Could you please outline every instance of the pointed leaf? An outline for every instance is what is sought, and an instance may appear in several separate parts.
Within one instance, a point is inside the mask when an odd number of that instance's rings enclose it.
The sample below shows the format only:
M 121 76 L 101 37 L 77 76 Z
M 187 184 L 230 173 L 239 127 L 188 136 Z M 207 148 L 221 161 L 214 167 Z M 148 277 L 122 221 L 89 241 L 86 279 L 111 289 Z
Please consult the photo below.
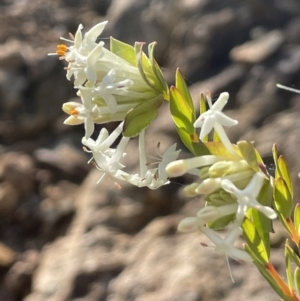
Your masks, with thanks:
M 291 256 L 289 256 L 287 248 L 290 247 L 286 245 L 285 250 L 285 263 L 287 279 L 290 290 L 294 290 L 293 276 L 291 264 Z
M 289 256 L 297 266 L 298 267 L 300 268 L 300 259 L 293 249 L 289 246 L 288 241 L 287 241 L 285 246 L 285 250 L 286 256 Z
M 286 184 L 289 190 L 292 199 L 293 197 L 293 192 L 292 183 L 290 175 L 287 164 L 285 160 L 282 156 L 280 156 L 277 161 L 277 168 L 279 171 L 280 176 L 282 177 Z
M 176 87 L 184 98 L 189 108 L 191 109 L 192 113 L 192 122 L 194 123 L 196 119 L 196 115 L 193 101 L 187 85 L 179 69 L 176 70 L 175 81 L 175 85 Z
M 193 125 L 194 124 L 194 120 L 193 111 L 187 101 L 184 97 L 176 87 L 172 86 L 170 90 L 170 109 L 173 120 L 176 126 L 176 127 L 185 129 L 186 132 L 191 135 L 195 133 L 195 129 Z
M 278 151 L 277 146 L 275 143 L 272 148 L 273 159 L 274 159 L 275 164 L 276 164 L 278 157 Z
M 288 187 L 286 183 L 281 176 L 279 176 L 275 179 L 274 184 L 274 204 L 278 212 L 285 218 L 290 217 L 293 209 L 293 201 Z M 278 169 L 277 167 L 276 170 Z
M 116 38 L 111 37 L 110 40 L 110 51 L 115 54 L 121 58 L 125 60 L 130 64 L 134 66 L 137 66 L 136 61 L 136 54 L 134 48 L 132 46 L 115 39 Z
M 159 66 L 154 58 L 154 49 L 156 45 L 156 42 L 152 42 L 154 43 L 150 43 L 148 47 L 148 53 L 149 57 L 152 67 L 153 73 L 161 87 L 161 90 L 165 100 L 169 100 L 169 89 L 162 72 Z
M 179 136 L 182 142 L 187 148 L 188 150 L 194 154 L 193 145 L 192 139 L 190 134 L 187 132 L 185 128 L 178 128 L 176 125 L 176 129 Z
M 160 94 L 161 93 L 160 88 L 160 86 L 158 82 L 153 75 L 153 73 L 151 63 L 149 59 L 144 53 L 142 50 L 144 43 L 135 42 L 134 48 L 136 56 L 136 63 L 140 73 L 143 79 L 148 86 L 155 91 Z
M 248 210 L 249 214 L 249 217 L 253 223 L 255 228 L 259 235 L 265 247 L 267 253 L 268 259 L 270 255 L 270 237 L 269 233 L 272 231 L 271 222 L 264 214 L 259 211 L 255 209 L 250 209 Z
M 245 160 L 246 160 L 249 165 L 255 172 L 259 172 L 260 170 L 258 163 L 256 151 L 252 143 L 251 143 L 247 141 L 239 141 L 237 144 L 241 154 Z
M 226 148 L 223 143 L 219 142 L 204 142 L 205 145 L 208 149 L 211 155 L 221 156 L 230 159 L 232 159 L 232 155 Z M 235 150 L 237 154 L 239 154 L 239 150 L 237 146 L 233 144 L 234 145 L 232 145 Z
M 126 137 L 133 137 L 137 135 L 151 123 L 157 115 L 159 109 L 163 102 L 163 98 L 153 98 L 155 99 L 148 100 L 140 104 L 128 112 L 125 118 L 123 129 L 123 135 Z
M 300 292 L 300 269 L 298 266 L 295 270 L 294 275 L 294 280 L 296 292 L 297 292 L 299 297 Z
M 210 223 L 208 223 L 209 228 L 213 229 L 214 230 L 219 230 L 223 229 L 231 222 L 235 219 L 235 214 L 232 214 L 228 215 L 218 219 L 217 220 Z
M 296 204 L 294 211 L 294 223 L 296 231 L 299 237 L 300 235 L 300 204 L 298 204 L 300 203 Z
M 262 264 L 267 264 L 269 260 L 268 254 L 264 244 L 262 240 L 253 223 L 247 218 L 245 218 L 242 227 L 244 231 L 243 236 L 256 259 L 258 261 Z

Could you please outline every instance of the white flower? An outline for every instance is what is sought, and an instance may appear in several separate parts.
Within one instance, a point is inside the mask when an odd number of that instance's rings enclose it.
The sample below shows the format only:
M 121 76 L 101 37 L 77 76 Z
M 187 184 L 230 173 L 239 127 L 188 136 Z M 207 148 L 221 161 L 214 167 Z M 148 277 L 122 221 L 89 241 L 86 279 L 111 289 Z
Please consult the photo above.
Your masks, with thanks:
M 127 95 L 125 94 L 129 92 L 126 90 L 134 84 L 132 80 L 128 79 L 123 80 L 118 82 L 115 82 L 116 77 L 116 73 L 115 69 L 111 69 L 108 73 L 102 80 L 100 84 L 96 85 L 91 88 L 83 87 L 80 88 L 85 89 L 92 91 L 93 97 L 101 96 L 99 97 L 103 98 L 109 110 L 109 113 L 113 114 L 117 112 L 118 110 L 118 106 L 117 101 L 114 95 L 112 94 L 119 95 Z M 132 106 L 129 107 L 132 108 Z
M 68 47 L 64 44 L 58 45 L 56 54 L 60 56 L 66 60 L 69 64 L 67 68 L 67 77 L 70 81 L 72 75 L 74 75 L 74 82 L 75 86 L 82 85 L 87 78 L 91 83 L 95 84 L 97 77 L 97 73 L 96 64 L 99 59 L 103 56 L 103 49 L 104 43 L 103 41 L 96 43 L 97 37 L 101 34 L 105 27 L 108 21 L 104 21 L 92 27 L 89 31 L 85 33 L 84 38 L 82 36 L 82 31 L 84 25 L 80 24 L 74 37 L 70 34 L 72 40 L 61 38 L 61 39 L 74 44 Z
M 224 179 L 221 181 L 221 185 L 224 190 L 234 195 L 237 199 L 239 205 L 238 207 L 236 216 L 237 220 L 242 220 L 246 214 L 249 208 L 254 208 L 260 211 L 264 214 L 270 219 L 275 219 L 277 216 L 274 210 L 268 206 L 264 206 L 257 201 L 257 197 L 260 191 L 264 181 L 264 176 L 259 173 L 255 173 L 248 185 L 242 190 L 238 189 L 230 180 Z
M 228 256 L 238 261 L 239 260 L 252 262 L 252 259 L 248 253 L 235 247 L 234 244 L 237 238 L 242 234 L 242 230 L 240 227 L 234 226 L 230 231 L 225 237 L 225 238 L 220 237 L 215 231 L 207 227 L 202 226 L 204 227 L 201 227 L 201 231 L 214 243 L 216 252 L 225 254 L 227 259 Z
M 151 165 L 157 164 L 157 168 L 147 169 L 147 164 L 145 160 L 146 156 L 143 152 L 144 148 L 140 149 L 140 156 L 141 172 L 140 174 L 130 175 L 125 178 L 130 183 L 139 187 L 147 187 L 151 189 L 156 189 L 160 187 L 169 183 L 167 174 L 165 170 L 167 165 L 171 162 L 177 159 L 179 154 L 180 150 L 176 150 L 176 144 L 171 145 L 162 155 L 158 152 L 159 157 L 157 162 L 152 163 Z M 143 140 L 142 136 L 140 140 Z
M 70 102 L 63 104 L 63 111 L 72 116 L 66 119 L 64 123 L 71 125 L 77 124 L 84 123 L 85 131 L 85 138 L 89 138 L 93 134 L 94 130 L 94 123 L 96 119 L 100 116 L 100 112 L 98 106 L 93 104 L 89 91 L 81 90 L 81 96 L 82 104 L 74 102 Z M 73 120 L 76 119 L 77 121 Z
M 158 164 L 158 172 L 159 178 L 164 180 L 165 181 L 167 180 L 168 176 L 167 171 L 166 173 L 166 168 L 169 163 L 175 161 L 177 158 L 180 152 L 180 150 L 176 150 L 176 148 L 177 144 L 175 143 L 166 150 L 163 154 L 164 155 L 159 154 L 161 160 Z
M 93 155 L 95 161 L 99 170 L 103 171 L 103 176 L 99 179 L 98 184 L 102 179 L 107 174 L 122 181 L 127 174 L 122 170 L 125 166 L 119 162 L 126 154 L 125 149 L 128 143 L 130 138 L 124 137 L 123 136 L 121 140 L 116 149 L 110 148 L 110 147 L 115 141 L 121 133 L 123 124 L 122 122 L 109 136 L 105 128 L 102 129 L 96 141 L 90 138 L 86 139 L 85 136 L 82 140 L 82 143 L 89 148 Z
M 199 138 L 202 140 L 207 135 L 214 129 L 215 131 L 226 148 L 232 155 L 237 156 L 237 155 L 230 142 L 228 137 L 225 132 L 223 126 L 232 126 L 237 125 L 238 121 L 228 117 L 222 111 L 228 100 L 229 96 L 228 92 L 222 92 L 216 102 L 212 106 L 210 97 L 208 98 L 209 110 L 200 115 L 198 119 L 194 123 L 195 128 L 201 127 Z
M 222 112 L 222 111 L 228 100 L 229 96 L 230 95 L 226 92 L 222 92 L 216 102 L 211 106 L 209 102 L 210 109 L 205 112 L 199 116 L 199 118 L 195 121 L 194 126 L 196 128 L 201 127 L 201 131 L 199 137 L 201 140 L 213 130 L 211 129 L 215 129 L 219 135 L 222 134 L 218 131 L 221 125 L 227 126 L 231 126 L 235 125 L 239 122 L 238 121 L 230 118 L 223 113 Z

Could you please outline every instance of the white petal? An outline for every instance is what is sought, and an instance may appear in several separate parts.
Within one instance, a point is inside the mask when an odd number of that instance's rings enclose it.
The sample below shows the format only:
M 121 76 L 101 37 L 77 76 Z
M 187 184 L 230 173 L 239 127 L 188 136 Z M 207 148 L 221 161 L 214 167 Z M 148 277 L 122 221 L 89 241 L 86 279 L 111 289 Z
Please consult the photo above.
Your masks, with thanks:
M 251 180 L 245 189 L 244 188 L 245 193 L 251 194 L 251 197 L 252 195 L 255 199 L 257 197 L 262 187 L 264 180 L 264 176 L 263 176 L 259 173 L 255 173 Z
M 232 194 L 235 194 L 238 190 L 235 186 L 231 181 L 227 179 L 223 179 L 221 182 L 221 185 L 224 190 Z
M 95 126 L 94 127 L 94 122 L 92 118 L 88 116 L 85 119 L 84 123 L 85 131 L 85 137 L 86 139 L 90 137 L 91 137 L 92 133 L 93 134 Z
M 232 248 L 228 254 L 230 257 L 236 260 L 240 260 L 248 262 L 252 262 L 253 260 L 250 255 L 246 252 L 237 248 Z
M 212 109 L 214 111 L 222 111 L 225 106 L 226 105 L 229 98 L 229 94 L 228 92 L 224 92 L 220 94 L 219 97 L 215 103 L 213 104 Z
M 213 116 L 206 118 L 201 128 L 200 136 L 199 136 L 201 140 L 212 131 L 215 123 L 215 119 Z
M 64 124 L 69 125 L 78 125 L 83 123 L 85 122 L 81 119 L 77 118 L 74 116 L 69 116 L 64 122 Z
M 106 21 L 99 23 L 92 27 L 85 35 L 85 39 L 88 39 L 94 42 L 97 38 L 103 31 L 105 27 L 108 22 L 109 21 Z
M 79 48 L 82 41 L 82 32 L 81 32 L 83 28 L 83 26 L 84 25 L 80 24 L 79 25 L 74 38 L 74 46 L 76 49 L 80 49 Z
M 202 127 L 204 122 L 205 122 L 206 118 L 209 118 L 210 116 L 210 111 L 209 111 L 202 113 L 197 119 L 194 123 L 193 125 L 195 128 L 199 128 Z
M 277 215 L 275 211 L 271 208 L 266 206 L 258 205 L 259 206 L 254 207 L 268 217 L 270 219 L 276 219 L 277 217 Z
M 233 126 L 239 123 L 238 122 L 238 121 L 231 118 L 225 115 L 224 113 L 220 112 L 215 112 L 215 115 L 216 121 L 224 126 L 229 126 L 227 127 Z

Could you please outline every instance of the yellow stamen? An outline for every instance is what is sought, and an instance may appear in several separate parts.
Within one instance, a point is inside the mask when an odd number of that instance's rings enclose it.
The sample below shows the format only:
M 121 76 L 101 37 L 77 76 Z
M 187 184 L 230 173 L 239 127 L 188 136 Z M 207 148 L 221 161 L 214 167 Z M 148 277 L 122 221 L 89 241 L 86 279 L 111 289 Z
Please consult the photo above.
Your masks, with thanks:
M 57 48 L 56 53 L 60 56 L 65 56 L 66 52 L 68 48 L 65 44 L 60 44 L 56 46 L 58 47 Z

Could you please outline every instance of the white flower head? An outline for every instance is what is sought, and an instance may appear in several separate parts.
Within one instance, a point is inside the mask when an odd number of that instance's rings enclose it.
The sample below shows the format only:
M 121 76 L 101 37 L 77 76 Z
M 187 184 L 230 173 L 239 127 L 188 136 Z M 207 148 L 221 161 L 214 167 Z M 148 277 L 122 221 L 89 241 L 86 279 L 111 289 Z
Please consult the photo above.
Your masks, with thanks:
M 231 126 L 235 125 L 239 122 L 238 121 L 228 117 L 222 111 L 228 100 L 229 96 L 230 95 L 226 92 L 222 92 L 216 102 L 212 105 L 209 103 L 210 109 L 205 112 L 199 116 L 199 118 L 195 121 L 194 126 L 196 128 L 201 127 L 201 131 L 199 137 L 201 140 L 207 135 L 214 129 L 220 134 L 218 130 L 219 126 L 217 125 L 227 126 Z
M 248 185 L 242 190 L 238 189 L 230 180 L 224 178 L 221 182 L 221 185 L 224 190 L 232 194 L 237 198 L 238 206 L 237 212 L 236 216 L 237 220 L 242 220 L 246 214 L 249 208 L 254 208 L 260 211 L 264 214 L 270 219 L 274 219 L 278 216 L 273 209 L 267 206 L 264 206 L 257 201 L 257 197 L 262 187 L 264 180 L 264 176 L 260 173 L 255 173 Z
M 252 262 L 252 259 L 249 254 L 242 250 L 235 247 L 234 244 L 236 240 L 242 233 L 242 228 L 235 226 L 233 227 L 225 237 L 225 238 L 220 237 L 215 231 L 207 227 L 202 226 L 204 227 L 201 227 L 201 231 L 214 243 L 215 247 L 215 251 L 218 253 L 222 253 L 226 255 L 226 259 L 228 256 L 238 261 L 239 260 Z
M 200 115 L 198 119 L 194 123 L 194 128 L 201 128 L 199 137 L 201 141 L 207 135 L 214 129 L 215 131 L 226 148 L 232 155 L 237 156 L 237 155 L 229 140 L 229 139 L 224 130 L 223 126 L 234 126 L 239 122 L 225 115 L 222 111 L 228 100 L 229 96 L 228 92 L 222 92 L 216 102 L 212 106 L 210 97 L 208 95 L 208 100 L 209 110 Z
M 157 165 L 157 167 L 155 168 L 148 169 L 147 163 L 143 162 L 143 158 L 147 156 L 144 153 L 140 154 L 142 158 L 141 163 L 143 166 L 141 169 L 141 174 L 136 174 L 131 176 L 127 176 L 126 179 L 130 183 L 139 187 L 147 187 L 151 189 L 156 189 L 160 187 L 169 183 L 168 176 L 165 169 L 167 165 L 177 159 L 179 154 L 180 150 L 176 150 L 176 144 L 172 144 L 162 155 L 158 151 L 159 158 L 155 158 L 159 162 L 155 162 L 150 165 Z
M 96 104 L 93 104 L 91 95 L 90 95 L 89 91 L 81 90 L 81 96 L 82 104 L 74 102 L 68 102 L 63 104 L 63 111 L 71 116 L 65 120 L 64 124 L 72 124 L 70 125 L 84 123 L 85 131 L 85 138 L 89 138 L 93 134 L 94 130 L 94 125 L 95 121 L 100 115 L 99 109 Z M 73 120 L 77 120 L 77 122 Z
M 96 63 L 103 55 L 103 50 L 104 42 L 102 41 L 98 43 L 96 41 L 97 37 L 101 34 L 107 24 L 107 20 L 96 25 L 86 32 L 83 39 L 82 32 L 83 26 L 84 25 L 80 24 L 74 37 L 71 33 L 70 35 L 71 39 L 60 38 L 63 40 L 73 44 L 74 45 L 68 46 L 62 44 L 58 45 L 57 48 L 56 55 L 59 55 L 61 58 L 66 60 L 69 64 L 67 68 L 67 79 L 70 80 L 73 74 L 75 80 L 74 82 L 75 86 L 83 84 L 87 79 L 94 84 L 97 79 L 97 74 Z
M 116 77 L 116 73 L 115 69 L 111 69 L 108 73 L 102 80 L 100 84 L 93 86 L 92 91 L 93 95 L 97 97 L 98 96 L 99 96 L 104 99 L 105 102 L 108 108 L 110 113 L 115 114 L 118 110 L 118 106 L 117 101 L 114 95 L 122 95 L 126 94 L 128 88 L 132 86 L 133 85 L 133 81 L 129 79 L 127 79 L 117 82 L 115 82 Z
M 97 164 L 97 168 L 103 172 L 103 176 L 99 179 L 98 184 L 102 179 L 107 174 L 117 179 L 123 180 L 125 175 L 127 175 L 122 169 L 126 166 L 122 164 L 121 165 L 120 160 L 126 155 L 125 150 L 130 138 L 124 137 L 123 136 L 121 140 L 116 149 L 110 147 L 115 141 L 121 133 L 123 124 L 122 122 L 109 136 L 105 128 L 102 129 L 96 141 L 91 138 L 86 139 L 85 136 L 81 142 L 91 150 L 87 152 L 92 152 L 93 158 Z

